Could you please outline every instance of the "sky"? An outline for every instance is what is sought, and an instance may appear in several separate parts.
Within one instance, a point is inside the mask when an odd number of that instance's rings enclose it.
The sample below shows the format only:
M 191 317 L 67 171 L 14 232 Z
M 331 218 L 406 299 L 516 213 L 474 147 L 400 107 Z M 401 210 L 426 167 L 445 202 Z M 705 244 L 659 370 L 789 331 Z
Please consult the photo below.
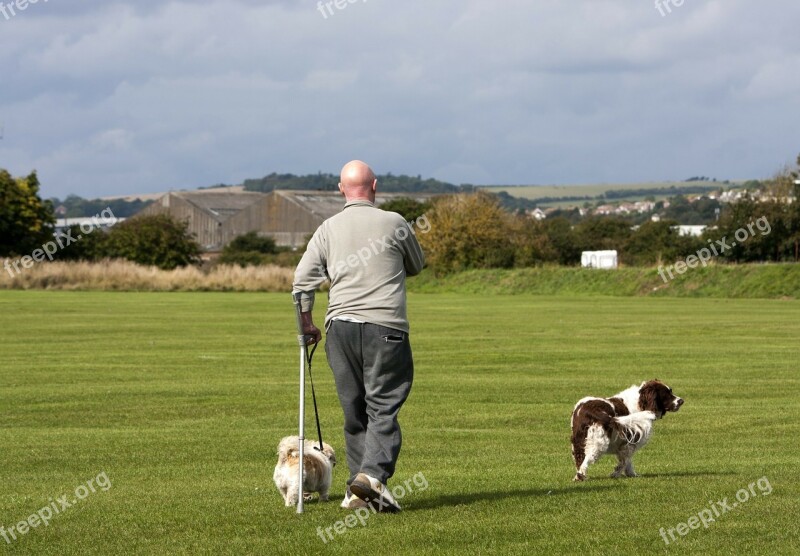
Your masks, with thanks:
M 722 179 L 767 178 L 795 159 L 800 149 L 800 3 L 788 0 L 658 0 L 587 0 L 322 0 L 135 0 L 13 0 L 0 1 L 0 166 L 19 176 L 38 170 L 43 196 L 95 197 L 237 183 L 272 173 L 336 173 L 347 160 L 364 159 L 379 173 L 419 175 L 456 183 L 511 185 L 644 182 L 681 179 L 701 175 Z

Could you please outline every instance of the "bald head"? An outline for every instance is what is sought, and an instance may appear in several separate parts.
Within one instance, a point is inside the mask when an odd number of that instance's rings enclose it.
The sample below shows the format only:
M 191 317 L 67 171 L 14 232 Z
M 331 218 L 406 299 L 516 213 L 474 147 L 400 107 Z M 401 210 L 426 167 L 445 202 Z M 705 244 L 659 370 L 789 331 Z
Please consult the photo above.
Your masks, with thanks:
M 344 195 L 348 202 L 356 199 L 368 200 L 374 203 L 377 180 L 371 168 L 365 163 L 357 159 L 346 164 L 341 171 L 339 189 Z

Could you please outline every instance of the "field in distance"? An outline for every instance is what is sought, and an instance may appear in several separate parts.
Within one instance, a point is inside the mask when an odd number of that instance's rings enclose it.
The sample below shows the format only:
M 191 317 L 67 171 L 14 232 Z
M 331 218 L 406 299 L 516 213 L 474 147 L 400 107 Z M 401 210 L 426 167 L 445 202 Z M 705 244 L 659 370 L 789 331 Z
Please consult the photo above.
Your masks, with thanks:
M 719 182 L 707 181 L 681 181 L 626 183 L 576 184 L 562 185 L 499 186 L 481 186 L 481 188 L 493 193 L 505 192 L 515 197 L 533 200 L 538 199 L 564 199 L 556 201 L 543 202 L 541 206 L 562 206 L 580 204 L 586 201 L 596 201 L 608 191 L 630 191 L 630 195 L 614 196 L 613 202 L 642 200 L 646 197 L 651 196 L 657 200 L 661 200 L 677 194 L 667 192 L 671 189 L 690 188 L 697 188 L 698 193 L 702 191 L 712 191 L 719 188 L 734 189 L 741 187 L 745 180 Z

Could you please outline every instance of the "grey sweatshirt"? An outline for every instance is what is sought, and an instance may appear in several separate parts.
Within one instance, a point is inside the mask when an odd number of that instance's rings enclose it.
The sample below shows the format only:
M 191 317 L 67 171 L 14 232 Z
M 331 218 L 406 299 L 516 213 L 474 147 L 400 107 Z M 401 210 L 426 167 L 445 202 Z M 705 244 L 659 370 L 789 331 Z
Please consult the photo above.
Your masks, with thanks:
M 333 319 L 342 318 L 366 322 L 409 332 L 409 324 L 407 319 L 405 277 L 417 275 L 423 269 L 424 255 L 412 230 L 400 214 L 381 210 L 365 199 L 347 202 L 342 212 L 323 222 L 314 234 L 295 272 L 293 293 L 301 292 L 301 311 L 312 311 L 315 291 L 328 277 L 331 281 L 328 310 L 325 320 L 326 330 Z

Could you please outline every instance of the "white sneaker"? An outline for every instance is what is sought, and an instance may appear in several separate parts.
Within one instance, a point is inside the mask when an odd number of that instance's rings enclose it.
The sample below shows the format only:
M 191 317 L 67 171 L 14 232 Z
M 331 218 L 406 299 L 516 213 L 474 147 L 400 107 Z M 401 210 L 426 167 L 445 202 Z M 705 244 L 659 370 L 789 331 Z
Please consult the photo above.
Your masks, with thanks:
M 395 513 L 401 511 L 400 505 L 396 502 L 388 488 L 377 479 L 360 472 L 350 486 L 351 492 L 360 499 L 365 502 L 372 508 L 379 512 Z
M 354 495 L 348 487 L 348 489 L 345 496 L 340 506 L 345 509 L 353 509 L 364 508 L 369 507 L 367 503 Z

